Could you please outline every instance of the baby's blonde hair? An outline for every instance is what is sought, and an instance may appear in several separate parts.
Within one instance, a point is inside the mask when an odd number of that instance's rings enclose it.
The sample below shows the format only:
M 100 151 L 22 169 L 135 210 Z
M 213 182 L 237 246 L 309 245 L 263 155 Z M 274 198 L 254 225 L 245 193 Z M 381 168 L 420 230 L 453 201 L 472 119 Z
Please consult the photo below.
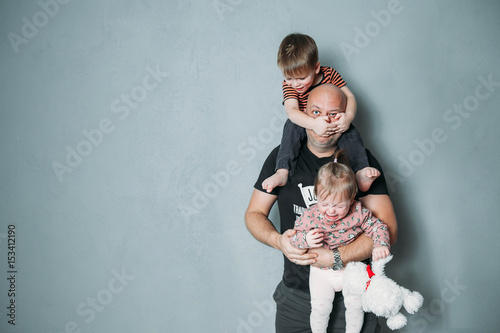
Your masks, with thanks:
M 344 151 L 340 150 L 333 155 L 333 161 L 323 165 L 319 170 L 315 182 L 314 187 L 317 198 L 339 197 L 339 200 L 348 200 L 353 201 L 357 192 L 357 185 L 354 173 L 350 168 L 348 159 Z
M 304 75 L 306 71 L 310 71 L 314 69 L 319 60 L 318 53 L 318 49 L 314 39 L 306 35 L 298 33 L 294 33 L 285 37 L 281 43 L 278 52 L 277 63 L 284 76 L 299 76 Z

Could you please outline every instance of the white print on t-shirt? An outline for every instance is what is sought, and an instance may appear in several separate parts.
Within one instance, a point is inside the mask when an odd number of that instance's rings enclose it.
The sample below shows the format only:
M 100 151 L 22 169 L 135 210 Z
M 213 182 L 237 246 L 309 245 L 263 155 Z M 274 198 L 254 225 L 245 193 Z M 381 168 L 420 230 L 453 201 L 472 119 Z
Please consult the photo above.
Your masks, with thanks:
M 314 189 L 314 185 L 303 187 L 302 188 L 302 183 L 298 184 L 298 185 L 307 208 L 309 208 L 309 207 L 317 202 L 317 200 Z
M 295 214 L 299 216 L 303 214 L 302 213 L 307 209 L 305 207 L 299 206 L 295 204 L 293 204 L 293 209 Z

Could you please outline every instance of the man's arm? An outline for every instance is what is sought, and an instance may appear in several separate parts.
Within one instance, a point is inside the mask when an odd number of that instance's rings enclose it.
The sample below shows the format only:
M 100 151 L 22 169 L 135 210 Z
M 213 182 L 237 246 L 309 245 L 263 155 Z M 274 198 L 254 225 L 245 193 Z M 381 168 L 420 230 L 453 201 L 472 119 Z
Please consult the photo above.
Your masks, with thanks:
M 372 239 L 364 234 L 361 234 L 357 239 L 347 245 L 338 248 L 339 253 L 344 266 L 349 262 L 354 261 L 362 261 L 366 259 L 371 257 L 372 253 L 373 245 Z M 316 248 L 309 251 L 311 253 L 315 253 L 318 255 L 317 262 L 314 266 L 319 267 L 332 267 L 334 263 L 333 251 L 325 248 Z
M 359 199 L 363 205 L 365 207 L 373 212 L 373 214 L 386 224 L 389 232 L 391 246 L 397 241 L 397 221 L 391 199 L 388 195 L 367 195 Z M 364 234 L 362 234 L 354 241 L 344 246 L 338 248 L 338 250 L 344 266 L 351 261 L 361 261 L 371 257 L 372 253 L 373 245 L 372 239 Z M 322 248 L 310 250 L 310 252 L 318 254 L 317 262 L 316 266 L 325 267 L 332 267 L 334 262 L 333 252 L 327 249 Z
M 277 196 L 254 189 L 250 201 L 249 205 L 245 214 L 245 222 L 248 230 L 257 240 L 267 245 L 279 250 L 291 261 L 300 265 L 309 265 L 316 262 L 316 254 L 307 252 L 307 250 L 301 250 L 292 246 L 289 239 L 295 232 L 292 228 L 281 235 L 268 218 L 269 213 L 273 205 L 277 199 Z
M 348 87 L 346 85 L 339 89 L 343 92 L 346 97 L 347 101 L 347 103 L 345 113 L 345 118 L 346 116 L 348 122 L 347 127 L 341 132 L 345 132 L 348 129 L 350 124 L 352 123 L 355 118 L 357 110 L 357 105 L 355 97 Z

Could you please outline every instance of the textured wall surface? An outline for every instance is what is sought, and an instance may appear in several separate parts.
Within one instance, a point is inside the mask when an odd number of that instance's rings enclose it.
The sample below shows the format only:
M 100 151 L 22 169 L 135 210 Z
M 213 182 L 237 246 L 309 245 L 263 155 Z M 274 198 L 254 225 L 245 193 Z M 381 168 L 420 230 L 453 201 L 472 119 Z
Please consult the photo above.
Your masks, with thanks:
M 50 0 L 30 1 L 3 0 L 0 4 L 0 210 L 0 332 L 144 332 L 273 332 L 274 308 L 271 295 L 281 275 L 282 254 L 255 241 L 244 226 L 243 215 L 262 162 L 279 142 L 285 115 L 281 102 L 281 74 L 276 65 L 276 52 L 281 39 L 290 32 L 304 32 L 317 40 L 322 64 L 337 68 L 359 101 L 356 125 L 388 175 L 400 231 L 388 274 L 400 283 L 423 294 L 426 303 L 418 315 L 411 316 L 405 332 L 497 332 L 500 322 L 494 304 L 498 304 L 497 265 L 499 223 L 498 128 L 500 121 L 500 38 L 500 1 L 265 1 L 231 0 L 185 1 L 180 0 L 104 1 Z

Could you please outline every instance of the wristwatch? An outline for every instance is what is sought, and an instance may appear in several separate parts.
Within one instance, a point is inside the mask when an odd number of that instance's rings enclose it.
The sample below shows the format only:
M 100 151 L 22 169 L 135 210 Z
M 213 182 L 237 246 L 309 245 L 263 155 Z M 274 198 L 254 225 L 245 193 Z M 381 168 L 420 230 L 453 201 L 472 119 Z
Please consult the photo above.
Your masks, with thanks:
M 338 249 L 334 249 L 333 251 L 334 259 L 334 263 L 332 267 L 332 269 L 336 271 L 339 270 L 343 269 L 344 267 L 342 260 L 339 253 Z

